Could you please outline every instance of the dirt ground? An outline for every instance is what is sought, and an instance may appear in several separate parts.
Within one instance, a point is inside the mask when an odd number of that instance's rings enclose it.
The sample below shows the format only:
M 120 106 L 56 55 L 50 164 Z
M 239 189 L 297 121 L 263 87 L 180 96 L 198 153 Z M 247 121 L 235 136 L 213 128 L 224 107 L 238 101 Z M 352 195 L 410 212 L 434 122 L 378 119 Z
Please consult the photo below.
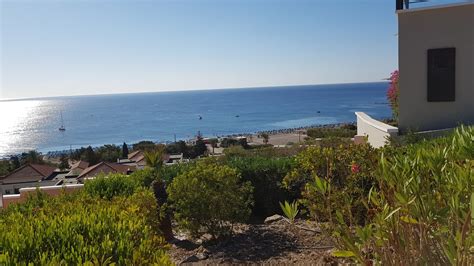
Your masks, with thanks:
M 293 225 L 286 220 L 282 219 L 278 219 L 270 223 L 256 224 L 240 224 L 235 227 L 233 236 L 226 240 L 215 243 L 209 241 L 199 244 L 200 241 L 193 242 L 188 240 L 181 240 L 172 245 L 169 253 L 173 261 L 177 264 L 189 264 L 189 263 L 202 265 L 215 264 L 327 264 L 337 264 L 337 262 L 330 254 L 334 247 L 330 238 L 323 235 L 316 224 L 300 220 L 295 221 Z
M 289 142 L 296 143 L 303 142 L 306 136 L 308 135 L 301 133 L 303 134 L 295 133 L 280 133 L 276 134 L 273 134 L 269 135 L 269 142 L 267 143 L 274 145 L 285 145 L 289 143 Z M 260 144 L 264 144 L 263 139 L 264 138 L 258 138 L 255 134 L 252 138 L 252 142 L 255 143 Z

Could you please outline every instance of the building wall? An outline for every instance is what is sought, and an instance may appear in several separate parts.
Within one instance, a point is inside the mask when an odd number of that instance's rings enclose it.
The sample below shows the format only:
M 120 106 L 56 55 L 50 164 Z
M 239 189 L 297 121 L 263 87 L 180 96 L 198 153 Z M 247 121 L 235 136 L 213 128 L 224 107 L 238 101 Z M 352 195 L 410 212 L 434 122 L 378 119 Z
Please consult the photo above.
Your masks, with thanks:
M 398 137 L 398 128 L 383 123 L 372 118 L 366 114 L 362 112 L 356 112 L 357 122 L 357 135 L 353 138 L 356 144 L 363 142 L 360 137 L 367 138 L 368 143 L 373 147 L 377 148 L 385 146 L 391 137 Z
M 416 130 L 430 130 L 454 127 L 460 123 L 469 124 L 474 124 L 474 3 L 431 8 L 407 10 L 398 12 L 399 33 L 399 62 L 400 78 L 399 83 L 400 87 L 399 126 L 400 130 L 405 131 L 409 129 Z M 434 48 L 447 48 L 456 47 L 455 84 L 455 102 L 427 102 L 427 50 Z

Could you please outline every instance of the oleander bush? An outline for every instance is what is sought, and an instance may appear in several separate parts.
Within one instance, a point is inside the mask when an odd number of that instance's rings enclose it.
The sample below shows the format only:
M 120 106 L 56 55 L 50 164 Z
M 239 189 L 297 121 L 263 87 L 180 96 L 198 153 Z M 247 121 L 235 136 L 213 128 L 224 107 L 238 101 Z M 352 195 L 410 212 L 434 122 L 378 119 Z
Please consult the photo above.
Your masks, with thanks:
M 308 210 L 311 217 L 316 220 L 322 222 L 331 222 L 335 216 L 336 210 L 340 210 L 345 216 L 346 220 L 350 223 L 362 224 L 366 221 L 367 213 L 365 206 L 366 196 L 375 181 L 375 170 L 379 157 L 379 151 L 366 144 L 362 145 L 341 145 L 337 147 L 319 147 L 311 146 L 296 156 L 295 165 L 292 170 L 284 177 L 284 186 L 291 191 L 300 191 L 301 195 L 300 203 Z
M 337 212 L 338 227 L 336 231 L 342 251 L 337 255 L 351 256 L 365 264 L 404 265 L 474 265 L 474 127 L 458 127 L 454 133 L 447 137 L 422 141 L 397 150 L 391 150 L 389 157 L 384 150 L 376 171 L 374 187 L 366 195 L 369 211 L 374 216 L 366 225 L 352 227 L 347 224 L 343 213 Z
M 246 222 L 251 212 L 252 202 L 252 187 L 250 182 L 244 182 L 236 169 L 226 166 L 220 165 L 213 160 L 201 160 L 193 168 L 173 179 L 172 183 L 167 189 L 171 206 L 174 211 L 175 218 L 181 228 L 187 231 L 193 236 L 199 236 L 205 233 L 209 233 L 215 238 L 230 234 L 232 225 L 237 222 Z
M 284 188 L 282 184 L 283 179 L 292 168 L 294 159 L 290 157 L 274 158 L 268 158 L 257 156 L 251 157 L 233 157 L 224 161 L 224 164 L 230 167 L 237 169 L 241 175 L 244 181 L 249 181 L 254 188 L 253 192 L 254 204 L 252 211 L 253 216 L 265 218 L 276 213 L 281 213 L 281 209 L 278 203 L 285 201 L 292 201 L 296 193 L 292 193 Z
M 123 265 L 145 265 L 154 264 L 167 265 L 171 264 L 165 252 L 166 246 L 156 229 L 156 205 L 152 193 L 147 190 L 139 190 L 131 196 L 117 196 L 110 200 L 100 198 L 81 192 L 75 194 L 50 197 L 44 195 L 39 192 L 23 204 L 15 204 L 0 212 L 0 265 L 75 265 L 79 264 L 98 265 L 112 264 Z

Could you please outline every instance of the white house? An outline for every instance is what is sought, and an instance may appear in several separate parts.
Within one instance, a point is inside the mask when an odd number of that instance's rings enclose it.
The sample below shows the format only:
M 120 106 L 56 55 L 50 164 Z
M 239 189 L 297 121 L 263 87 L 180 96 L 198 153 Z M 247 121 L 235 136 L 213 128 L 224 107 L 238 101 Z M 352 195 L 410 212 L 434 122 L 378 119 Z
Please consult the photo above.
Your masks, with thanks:
M 460 124 L 474 124 L 474 1 L 469 1 L 443 5 L 428 6 L 408 9 L 404 0 L 396 0 L 396 13 L 398 17 L 399 67 L 399 107 L 398 128 L 387 125 L 373 119 L 361 112 L 356 112 L 358 131 L 356 141 L 363 137 L 368 137 L 368 142 L 375 147 L 383 146 L 387 138 L 409 131 L 426 131 L 446 129 L 455 127 Z

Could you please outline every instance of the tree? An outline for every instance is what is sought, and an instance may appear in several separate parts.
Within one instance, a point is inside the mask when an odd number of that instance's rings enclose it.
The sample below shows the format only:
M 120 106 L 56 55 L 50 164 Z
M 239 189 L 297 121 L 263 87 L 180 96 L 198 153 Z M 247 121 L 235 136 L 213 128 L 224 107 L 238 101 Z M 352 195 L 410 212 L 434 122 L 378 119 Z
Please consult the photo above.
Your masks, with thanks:
M 96 152 L 99 161 L 102 160 L 102 161 L 111 162 L 116 162 L 121 156 L 121 151 L 120 146 L 107 144 L 98 148 Z
M 163 146 L 159 146 L 156 150 L 152 151 L 146 151 L 144 152 L 144 156 L 146 163 L 147 166 L 154 169 L 159 169 L 162 167 L 163 163 L 163 157 L 165 150 Z
M 34 150 L 32 150 L 24 154 L 23 152 L 21 155 L 21 160 L 20 158 L 21 165 L 28 164 L 43 164 L 44 162 L 42 158 L 41 154 Z
M 268 144 L 269 140 L 269 135 L 266 133 L 262 133 L 261 135 L 263 139 L 264 144 Z
M 21 165 L 20 161 L 18 157 L 19 156 L 12 156 L 10 159 L 11 165 L 11 169 L 9 170 L 14 170 L 20 167 Z
M 218 139 L 214 138 L 210 139 L 209 138 L 209 143 L 212 147 L 212 152 L 214 155 L 214 150 L 217 146 L 218 142 Z
M 205 145 L 204 141 L 201 136 L 198 136 L 195 144 L 193 148 L 193 156 L 191 157 L 195 158 L 204 154 L 207 150 L 206 143 Z
M 122 146 L 122 158 L 126 159 L 127 157 L 128 159 L 128 154 L 129 152 L 127 144 L 124 142 Z
M 154 150 L 156 145 L 155 144 L 153 141 L 141 141 L 132 145 L 134 151 L 141 150 L 141 151 Z
M 185 141 L 181 140 L 180 141 L 170 144 L 166 146 L 166 152 L 169 154 L 177 154 L 182 153 L 184 157 L 190 157 L 190 146 L 189 148 Z
M 94 151 L 91 146 L 89 146 L 83 151 L 85 152 L 81 155 L 81 159 L 85 161 L 89 162 L 90 165 L 94 165 L 98 163 L 99 162 L 99 158 L 97 154 Z
M 69 167 L 69 160 L 66 154 L 61 154 L 60 160 L 59 169 L 63 170 L 65 169 L 69 169 L 70 165 Z

